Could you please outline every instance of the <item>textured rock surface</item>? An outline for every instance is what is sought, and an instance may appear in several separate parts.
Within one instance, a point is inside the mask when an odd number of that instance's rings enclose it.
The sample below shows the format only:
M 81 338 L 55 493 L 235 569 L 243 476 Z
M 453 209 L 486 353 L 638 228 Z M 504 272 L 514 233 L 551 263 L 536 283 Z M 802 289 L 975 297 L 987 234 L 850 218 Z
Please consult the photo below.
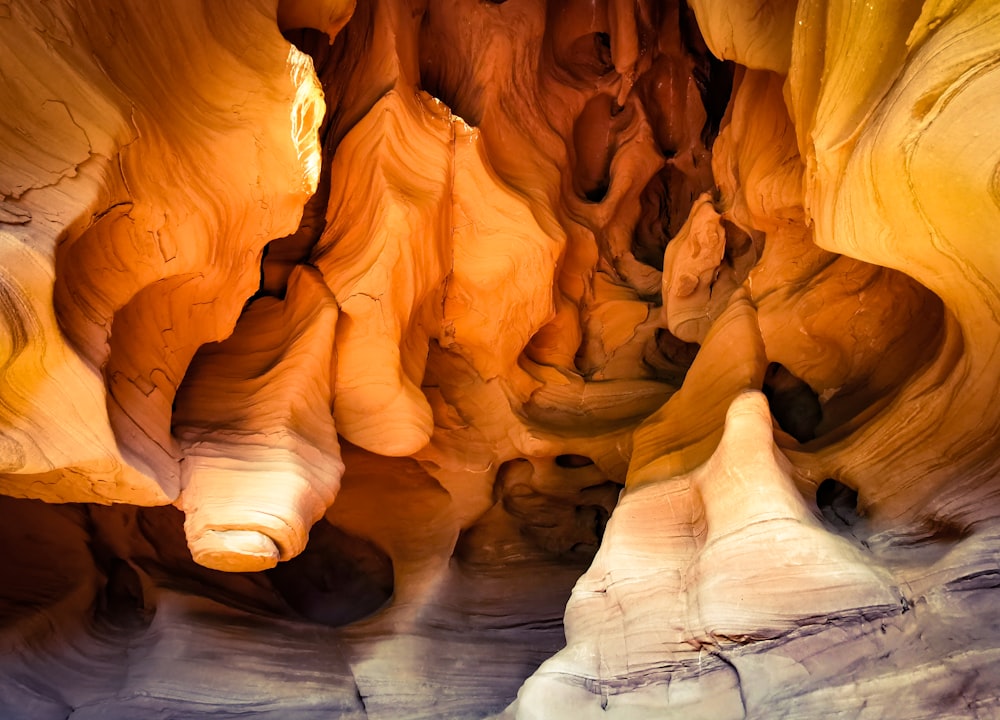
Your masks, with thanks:
M 997 538 L 1000 533 L 1000 258 L 991 234 L 1000 223 L 1000 138 L 990 119 L 1000 97 L 1000 10 L 989 0 L 959 2 L 544 0 L 269 0 L 183 3 L 14 2 L 0 7 L 0 467 L 0 718 L 196 717 L 551 718 L 993 717 L 1000 711 Z

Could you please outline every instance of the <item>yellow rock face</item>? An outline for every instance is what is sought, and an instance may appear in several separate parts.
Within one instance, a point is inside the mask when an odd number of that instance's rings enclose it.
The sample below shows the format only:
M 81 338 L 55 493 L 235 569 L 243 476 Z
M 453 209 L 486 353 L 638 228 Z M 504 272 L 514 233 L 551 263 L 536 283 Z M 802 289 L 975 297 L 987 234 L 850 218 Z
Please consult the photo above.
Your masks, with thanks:
M 314 190 L 318 150 L 315 133 L 324 109 L 310 60 L 282 40 L 265 3 L 234 8 L 148 9 L 142 3 L 124 6 L 113 18 L 96 7 L 68 6 L 45 11 L 19 4 L 3 21 L 4 51 L 28 81 L 5 84 L 3 104 L 20 110 L 4 124 L 14 152 L 5 153 L 4 202 L 19 221 L 3 234 L 5 287 L 16 312 L 6 313 L 5 396 L 14 400 L 3 419 L 5 490 L 11 494 L 51 499 L 152 504 L 170 502 L 179 492 L 178 449 L 170 434 L 171 404 L 190 360 L 201 344 L 226 338 L 257 281 L 258 256 L 269 238 L 295 228 L 305 198 Z M 249 32 L 256 40 L 256 52 L 239 63 L 231 60 Z M 54 428 L 51 439 L 35 438 L 38 426 Z

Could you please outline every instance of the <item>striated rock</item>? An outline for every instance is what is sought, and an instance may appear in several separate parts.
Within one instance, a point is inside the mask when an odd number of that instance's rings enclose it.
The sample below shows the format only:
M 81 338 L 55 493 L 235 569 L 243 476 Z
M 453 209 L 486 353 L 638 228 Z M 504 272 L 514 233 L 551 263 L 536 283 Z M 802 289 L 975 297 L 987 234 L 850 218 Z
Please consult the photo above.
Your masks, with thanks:
M 997 134 L 988 121 L 997 102 L 1000 13 L 992 2 L 867 4 L 846 0 L 703 2 L 532 0 L 261 0 L 188 2 L 176 5 L 16 2 L 0 8 L 0 100 L 0 378 L 0 718 L 262 717 L 503 718 L 990 717 L 997 713 L 996 551 L 1000 457 L 998 270 Z
M 790 64 L 797 3 L 790 0 L 752 0 L 735 3 L 714 3 L 703 0 L 692 0 L 690 7 L 697 17 L 707 45 L 718 58 L 735 61 L 749 68 L 787 74 Z
M 4 122 L 5 156 L 0 194 L 28 222 L 6 227 L 3 234 L 5 305 L 18 310 L 5 314 L 4 396 L 12 402 L 3 412 L 3 482 L 6 493 L 57 500 L 126 501 L 155 504 L 173 501 L 180 488 L 178 448 L 170 435 L 171 404 L 189 362 L 201 344 L 226 338 L 257 282 L 257 258 L 267 240 L 295 228 L 304 199 L 315 189 L 319 158 L 314 132 L 324 110 L 309 58 L 283 42 L 266 3 L 229 8 L 191 4 L 190 13 L 132 3 L 113 15 L 85 4 L 38 8 L 18 2 L 0 22 L 3 51 L 16 81 L 4 84 L 4 105 L 24 111 Z M 255 38 L 255 55 L 239 58 L 248 34 Z M 36 432 L 39 427 L 53 427 L 52 437 Z
M 832 106 L 832 95 L 816 97 L 817 117 L 810 125 L 825 128 L 807 151 L 808 163 L 815 163 L 815 180 L 806 193 L 815 220 L 817 244 L 864 260 L 900 269 L 934 292 L 943 302 L 946 319 L 939 351 L 890 408 L 840 450 L 838 461 L 864 497 L 872 520 L 883 529 L 945 517 L 965 528 L 990 517 L 997 458 L 994 450 L 998 411 L 986 400 L 994 393 L 995 374 L 991 369 L 997 341 L 992 276 L 997 259 L 980 238 L 998 211 L 990 184 L 997 151 L 984 138 L 976 109 L 1000 77 L 981 63 L 995 51 L 997 14 L 987 2 L 945 17 L 938 8 L 913 8 L 911 25 L 894 16 L 878 22 L 888 54 L 879 77 L 859 84 L 838 100 L 839 111 L 828 119 L 818 113 Z M 831 133 L 842 136 L 846 116 L 866 115 L 876 102 L 881 109 L 852 128 L 852 142 L 834 149 Z M 852 27 L 862 59 L 876 50 L 871 27 Z M 789 75 L 794 98 L 806 90 L 813 68 L 803 65 L 802 74 Z M 832 69 L 846 79 L 859 72 L 852 62 Z M 863 250 L 857 239 L 859 227 L 869 228 Z M 955 213 L 956 192 L 961 192 L 963 213 Z M 891 468 L 893 483 L 876 481 Z M 970 68 L 983 68 L 974 78 L 965 74 Z M 891 452 L 883 443 L 892 436 Z M 800 101 L 791 105 L 798 114 Z
M 416 452 L 428 442 L 433 427 L 430 409 L 417 384 L 422 379 L 429 333 L 426 325 L 415 318 L 431 302 L 447 274 L 448 237 L 443 232 L 449 226 L 452 130 L 449 116 L 438 114 L 414 97 L 391 93 L 377 103 L 367 117 L 344 138 L 331 171 L 331 186 L 336 188 L 328 214 L 331 219 L 312 257 L 341 307 L 343 326 L 337 333 L 337 402 L 334 409 L 338 427 L 348 440 L 387 455 L 404 456 Z M 349 177 L 356 167 L 364 168 L 367 177 Z M 408 337 L 412 325 L 415 337 Z
M 814 517 L 793 482 L 794 468 L 774 445 L 767 401 L 758 391 L 738 395 L 728 411 L 724 434 L 711 458 L 690 472 L 672 476 L 669 471 L 635 489 L 630 486 L 619 503 L 598 556 L 575 588 L 566 613 L 567 648 L 543 665 L 524 686 L 511 714 L 518 717 L 562 717 L 565 699 L 572 698 L 575 707 L 626 717 L 661 717 L 670 711 L 705 717 L 740 717 L 764 713 L 766 705 L 748 704 L 743 688 L 753 689 L 759 678 L 744 678 L 729 657 L 738 648 L 786 636 L 823 618 L 826 623 L 846 617 L 849 622 L 871 623 L 900 614 L 899 593 L 856 547 L 826 530 Z M 678 690 L 673 684 L 695 684 L 699 674 L 690 671 L 708 653 L 710 673 L 721 665 L 735 672 L 736 687 L 729 682 Z M 628 698 L 631 684 L 641 677 L 640 710 Z
M 733 297 L 726 310 L 713 327 L 689 370 L 682 388 L 636 429 L 627 482 L 634 486 L 652 478 L 683 474 L 702 464 L 711 454 L 721 438 L 723 419 L 734 397 L 745 390 L 757 388 L 762 384 L 765 366 L 764 348 L 756 322 L 756 313 L 744 293 L 740 291 Z
M 302 552 L 311 526 L 334 500 L 344 468 L 330 411 L 333 358 L 331 342 L 338 315 L 336 304 L 316 271 L 301 266 L 292 272 L 284 301 L 266 297 L 255 301 L 242 315 L 232 335 L 215 346 L 203 346 L 188 371 L 175 405 L 173 432 L 184 452 L 183 491 L 176 505 L 187 513 L 185 528 L 194 561 L 219 570 L 262 570 Z

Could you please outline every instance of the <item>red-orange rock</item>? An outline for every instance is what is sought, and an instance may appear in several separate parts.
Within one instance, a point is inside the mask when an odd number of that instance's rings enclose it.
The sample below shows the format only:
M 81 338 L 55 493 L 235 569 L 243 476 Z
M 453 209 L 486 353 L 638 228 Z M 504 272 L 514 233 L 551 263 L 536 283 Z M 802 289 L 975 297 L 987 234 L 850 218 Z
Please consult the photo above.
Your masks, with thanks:
M 947 2 L 556 0 L 270 0 L 115 4 L 59 1 L 0 5 L 0 542 L 0 717 L 87 718 L 249 714 L 281 718 L 349 717 L 959 717 L 997 714 L 996 552 L 1000 466 L 1000 314 L 997 193 L 1000 13 L 991 1 Z

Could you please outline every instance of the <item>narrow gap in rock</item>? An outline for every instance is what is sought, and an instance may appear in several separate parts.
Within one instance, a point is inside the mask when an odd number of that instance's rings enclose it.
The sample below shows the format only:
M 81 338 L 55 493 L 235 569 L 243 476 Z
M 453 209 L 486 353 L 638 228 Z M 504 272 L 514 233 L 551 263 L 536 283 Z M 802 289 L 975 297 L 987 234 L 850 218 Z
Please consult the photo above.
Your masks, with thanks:
M 590 466 L 594 464 L 593 460 L 586 456 L 571 454 L 564 454 L 555 457 L 555 465 L 564 468 L 578 468 Z
M 476 76 L 468 70 L 454 65 L 455 48 L 436 34 L 436 26 L 440 19 L 435 7 L 428 6 L 422 15 L 419 44 L 419 82 L 418 87 L 446 105 L 453 115 L 460 117 L 470 126 L 479 127 L 482 121 L 483 100 L 481 87 L 470 79 Z M 486 5 L 500 5 L 506 0 L 480 0 Z
M 633 234 L 631 250 L 637 260 L 658 270 L 663 271 L 664 252 L 670 239 L 670 201 L 667 188 L 667 177 L 670 173 L 670 168 L 666 168 L 654 176 L 647 184 L 640 197 L 640 215 Z
M 720 61 L 709 54 L 707 58 L 707 71 L 696 72 L 694 76 L 699 88 L 706 111 L 707 118 L 703 128 L 701 138 L 706 148 L 711 149 L 720 130 L 722 121 L 728 106 L 732 92 L 734 71 L 735 65 L 728 61 Z
M 817 394 L 808 384 L 794 375 L 779 363 L 771 362 L 767 369 L 764 380 L 763 391 L 769 402 L 773 416 L 782 429 L 801 443 L 810 441 L 816 437 L 816 429 L 822 420 L 823 414 L 822 407 Z
M 104 589 L 98 600 L 98 608 L 101 614 L 107 617 L 109 621 L 116 625 L 130 626 L 145 626 L 152 619 L 145 606 L 142 584 L 137 573 L 126 560 L 119 558 L 111 558 L 105 569 L 106 581 Z
M 587 201 L 594 203 L 600 203 L 606 196 L 609 186 L 609 180 L 600 182 L 588 190 L 584 191 L 584 196 Z
M 312 28 L 301 28 L 299 29 L 286 30 L 281 33 L 284 39 L 294 45 L 299 51 L 309 55 L 313 58 L 315 69 L 319 76 L 329 55 L 330 37 L 325 32 Z
M 701 139 L 706 148 L 711 148 L 718 133 L 732 93 L 735 64 L 730 61 L 719 60 L 709 50 L 704 40 L 693 12 L 683 0 L 680 5 L 680 17 L 681 35 L 686 49 L 695 62 L 692 75 L 701 96 L 707 117 L 701 132 Z
M 658 328 L 655 333 L 651 342 L 644 356 L 644 362 L 654 373 L 656 378 L 678 388 L 682 385 L 684 379 L 698 352 L 700 345 L 683 341 L 672 334 L 665 328 Z
M 596 57 L 599 64 L 599 74 L 603 76 L 611 73 L 614 69 L 611 47 L 610 35 L 605 32 L 598 32 L 593 34 L 593 39 Z
M 724 254 L 724 262 L 732 268 L 737 269 L 740 264 L 740 260 L 753 248 L 753 240 L 749 233 L 723 217 L 720 222 L 725 231 L 726 239 Z
M 816 492 L 816 503 L 824 519 L 837 531 L 848 531 L 859 521 L 858 504 L 858 492 L 833 478 L 828 478 L 819 485 Z
M 610 516 L 606 509 L 600 506 L 583 506 L 577 508 L 577 515 L 582 525 L 586 525 L 593 534 L 596 542 L 577 542 L 571 548 L 569 553 L 580 555 L 584 557 L 591 557 L 596 554 L 604 535 L 605 529 Z

